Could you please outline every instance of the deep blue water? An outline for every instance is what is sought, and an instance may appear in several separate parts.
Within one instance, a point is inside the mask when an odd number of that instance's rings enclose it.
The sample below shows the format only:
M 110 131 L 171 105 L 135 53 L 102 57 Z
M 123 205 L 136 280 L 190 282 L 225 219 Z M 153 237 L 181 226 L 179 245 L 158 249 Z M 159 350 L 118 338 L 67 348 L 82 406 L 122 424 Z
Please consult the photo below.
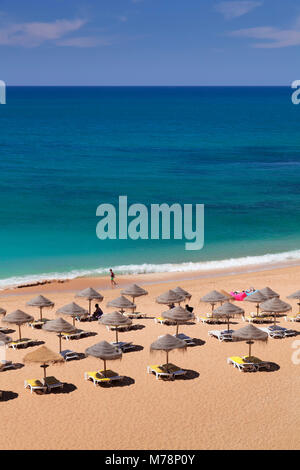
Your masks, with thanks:
M 7 105 L 0 105 L 0 279 L 33 274 L 89 270 L 111 266 L 192 262 L 201 262 L 285 252 L 300 249 L 300 107 L 291 104 L 291 89 L 282 87 L 232 87 L 12 87 L 7 89 Z M 100 241 L 96 236 L 96 207 L 103 202 L 116 203 L 119 195 L 128 195 L 128 203 L 205 203 L 205 247 L 200 251 L 185 251 L 183 241 L 174 240 Z

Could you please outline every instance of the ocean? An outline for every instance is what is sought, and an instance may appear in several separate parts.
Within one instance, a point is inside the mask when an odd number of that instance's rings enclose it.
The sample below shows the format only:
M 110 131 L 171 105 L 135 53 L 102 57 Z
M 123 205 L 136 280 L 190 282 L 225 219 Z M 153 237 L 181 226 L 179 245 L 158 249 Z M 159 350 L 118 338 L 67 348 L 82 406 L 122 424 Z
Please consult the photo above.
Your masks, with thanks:
M 0 288 L 32 281 L 102 274 L 111 266 L 119 273 L 207 270 L 212 269 L 300 259 L 300 108 L 291 103 L 291 88 L 283 87 L 7 87 L 7 105 L 0 105 Z M 184 240 L 99 240 L 96 235 L 96 208 L 103 203 L 117 204 L 119 195 L 128 195 L 128 204 L 141 203 L 148 205 L 156 203 L 205 204 L 205 244 L 201 251 L 185 251 Z

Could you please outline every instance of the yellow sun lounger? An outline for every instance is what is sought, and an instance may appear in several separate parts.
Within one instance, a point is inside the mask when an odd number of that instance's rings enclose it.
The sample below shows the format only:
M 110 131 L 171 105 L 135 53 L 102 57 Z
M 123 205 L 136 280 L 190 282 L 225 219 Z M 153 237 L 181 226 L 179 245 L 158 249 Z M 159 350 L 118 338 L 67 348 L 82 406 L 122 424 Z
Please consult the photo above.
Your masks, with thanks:
M 147 373 L 153 373 L 156 375 L 156 379 L 163 378 L 172 379 L 173 377 L 173 373 L 169 372 L 165 372 L 167 371 L 163 369 L 162 366 L 156 365 L 149 365 L 151 366 L 147 366 Z
M 105 383 L 110 383 L 111 381 L 111 379 L 110 378 L 106 378 L 100 375 L 98 371 L 93 371 L 91 372 L 85 372 L 84 376 L 85 380 L 92 380 L 95 386 L 98 384 Z
M 85 334 L 86 332 L 82 330 L 79 330 L 73 333 L 62 333 L 62 338 L 63 338 L 67 340 L 73 339 L 75 338 L 79 338 Z
M 13 347 L 11 348 L 16 349 L 20 347 L 25 347 L 29 346 L 29 345 L 34 343 L 36 341 L 29 339 L 25 338 L 20 340 L 14 341 L 13 340 L 10 344 L 9 342 L 9 347 Z
M 63 388 L 64 384 L 58 380 L 53 376 L 49 376 L 51 377 L 47 377 L 44 379 L 43 380 L 44 385 L 50 390 L 56 388 Z
M 230 364 L 234 365 L 234 367 L 238 368 L 239 371 L 253 371 L 257 370 L 257 368 L 255 364 L 247 361 L 243 358 L 238 356 L 232 356 L 234 357 L 230 357 L 227 359 L 227 363 Z
M 125 377 L 123 376 L 121 376 L 117 373 L 111 370 L 105 370 L 107 371 L 101 370 L 98 371 L 101 377 L 108 379 L 107 378 L 112 381 L 115 380 L 121 380 Z
M 171 320 L 166 319 L 162 317 L 156 317 L 155 319 L 154 317 L 154 322 L 157 323 L 163 324 L 174 325 L 177 323 Z
M 285 321 L 298 322 L 300 322 L 300 314 L 296 314 L 298 315 L 289 315 L 285 316 Z
M 184 370 L 177 366 L 171 363 L 167 364 L 165 364 L 161 366 L 162 369 L 173 374 L 173 376 L 184 375 L 186 374 L 186 370 Z
M 37 379 L 31 379 L 29 380 L 25 380 L 24 383 L 24 388 L 28 388 L 29 387 L 31 391 L 31 393 L 35 390 L 39 390 L 46 391 L 47 389 L 48 388 L 44 385 L 43 385 L 41 381 Z

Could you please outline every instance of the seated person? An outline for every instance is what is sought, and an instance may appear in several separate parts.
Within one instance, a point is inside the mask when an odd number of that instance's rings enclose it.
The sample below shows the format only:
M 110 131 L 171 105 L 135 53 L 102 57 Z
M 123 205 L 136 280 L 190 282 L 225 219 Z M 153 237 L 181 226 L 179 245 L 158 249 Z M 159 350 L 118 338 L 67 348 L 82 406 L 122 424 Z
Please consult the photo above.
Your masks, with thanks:
M 192 313 L 194 309 L 194 308 L 190 306 L 187 304 L 186 303 L 185 308 L 186 310 Z
M 99 304 L 96 304 L 95 307 L 95 311 L 92 316 L 92 318 L 98 320 L 103 314 L 103 312 L 99 306 Z

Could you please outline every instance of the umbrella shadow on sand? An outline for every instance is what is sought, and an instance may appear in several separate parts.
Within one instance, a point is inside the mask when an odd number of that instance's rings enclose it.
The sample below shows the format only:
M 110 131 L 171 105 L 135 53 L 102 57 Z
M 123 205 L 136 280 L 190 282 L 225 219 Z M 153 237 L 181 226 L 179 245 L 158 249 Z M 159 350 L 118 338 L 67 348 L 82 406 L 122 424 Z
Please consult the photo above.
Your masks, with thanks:
M 138 352 L 143 350 L 144 348 L 143 346 L 139 345 L 134 345 L 130 350 L 124 351 L 123 350 L 123 354 L 126 354 L 132 352 Z
M 192 348 L 194 347 L 199 346 L 204 346 L 206 343 L 207 342 L 198 338 L 192 338 L 192 341 L 196 344 L 188 346 Z
M 200 377 L 200 373 L 196 371 L 188 369 L 184 369 L 186 372 L 186 374 L 181 376 L 177 376 L 175 379 L 175 381 L 184 380 L 193 380 L 199 377 Z
M 4 402 L 9 401 L 15 399 L 19 396 L 18 393 L 10 391 L 2 391 L 0 397 L 0 402 Z
M 77 390 L 77 388 L 74 384 L 68 383 L 64 383 L 64 384 L 63 388 L 52 389 L 51 392 L 51 394 L 68 394 L 76 390 Z
M 109 383 L 100 385 L 103 388 L 116 388 L 127 387 L 132 385 L 136 382 L 135 381 L 133 378 L 126 376 L 124 376 L 122 380 L 117 382 L 118 381 L 113 381 Z
M 145 325 L 139 324 L 135 324 L 131 326 L 130 329 L 131 330 L 140 330 L 145 328 Z

